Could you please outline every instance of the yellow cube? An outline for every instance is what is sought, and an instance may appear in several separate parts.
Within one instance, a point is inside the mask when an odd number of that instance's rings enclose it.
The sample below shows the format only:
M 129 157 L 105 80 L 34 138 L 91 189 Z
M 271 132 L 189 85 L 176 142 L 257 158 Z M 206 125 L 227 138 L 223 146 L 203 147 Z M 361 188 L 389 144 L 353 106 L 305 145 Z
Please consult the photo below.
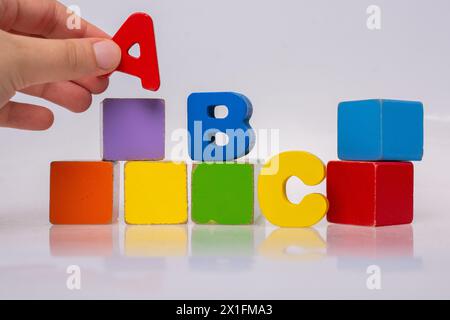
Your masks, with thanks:
M 183 224 L 187 223 L 188 214 L 187 185 L 187 167 L 185 163 L 142 161 L 130 161 L 125 164 L 125 220 L 127 224 L 143 225 L 148 224 Z

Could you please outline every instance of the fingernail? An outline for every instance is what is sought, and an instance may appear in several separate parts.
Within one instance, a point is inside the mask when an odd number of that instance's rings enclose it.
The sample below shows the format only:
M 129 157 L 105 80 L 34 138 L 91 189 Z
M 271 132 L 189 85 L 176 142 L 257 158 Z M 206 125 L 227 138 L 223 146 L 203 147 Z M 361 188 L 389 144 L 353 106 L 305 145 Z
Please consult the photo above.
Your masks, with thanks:
M 96 42 L 93 46 L 94 52 L 96 57 L 97 65 L 100 68 L 104 70 L 113 70 L 119 65 L 121 56 L 120 48 L 113 41 L 107 40 L 101 40 L 103 41 Z

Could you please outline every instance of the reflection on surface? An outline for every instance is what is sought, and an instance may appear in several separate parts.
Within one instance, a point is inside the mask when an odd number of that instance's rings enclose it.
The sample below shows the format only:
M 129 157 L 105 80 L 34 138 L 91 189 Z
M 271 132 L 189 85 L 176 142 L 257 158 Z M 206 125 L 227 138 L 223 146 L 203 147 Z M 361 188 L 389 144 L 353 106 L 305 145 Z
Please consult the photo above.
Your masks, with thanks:
M 95 225 L 83 226 L 61 225 L 55 225 L 50 228 L 49 235 L 49 242 L 50 252 L 52 256 L 110 256 L 113 254 L 116 242 L 118 230 L 117 225 Z
M 421 265 L 421 260 L 414 257 L 413 227 L 408 225 L 374 228 L 332 224 L 327 226 L 327 241 L 313 228 L 277 228 L 265 239 L 266 228 L 260 225 L 244 226 L 199 225 L 192 226 L 192 234 L 189 242 L 188 225 L 167 225 L 135 226 L 129 225 L 119 229 L 118 225 L 66 226 L 51 226 L 49 234 L 50 255 L 60 257 L 108 257 L 105 261 L 105 267 L 118 273 L 127 272 L 131 270 L 146 272 L 150 270 L 164 270 L 166 265 L 166 257 L 182 257 L 190 255 L 189 268 L 197 270 L 213 270 L 222 269 L 241 270 L 251 268 L 256 255 L 272 260 L 299 262 L 319 260 L 327 256 L 337 257 L 338 268 L 353 268 L 362 265 L 383 263 L 391 268 L 403 269 L 414 268 Z M 123 241 L 123 255 L 119 250 L 119 230 L 123 232 L 120 237 Z M 130 258 L 147 258 L 145 259 L 128 259 Z
M 395 257 L 399 257 L 403 256 L 410 257 L 414 255 L 413 229 L 411 225 L 406 225 L 376 228 L 339 225 L 328 225 L 327 232 L 328 254 L 335 256 L 351 256 L 372 258 Z
M 125 233 L 125 255 L 131 257 L 151 257 L 186 256 L 188 252 L 188 237 L 187 226 L 175 225 L 159 226 L 148 225 L 150 226 L 127 226 Z
M 414 269 L 421 267 L 421 259 L 414 257 L 414 238 L 413 227 L 409 225 L 394 226 L 375 228 L 340 225 L 329 225 L 327 229 L 327 254 L 338 258 L 338 269 L 366 268 L 370 264 L 380 265 L 383 269 L 392 271 Z
M 326 246 L 325 242 L 316 230 L 311 228 L 297 229 L 279 228 L 281 229 L 274 230 L 259 248 L 259 254 L 267 258 L 286 261 L 314 261 L 322 258 L 326 256 L 325 252 Z
M 191 240 L 191 249 L 192 257 L 190 260 L 190 265 L 192 269 L 205 270 L 215 270 L 219 269 L 228 270 L 241 270 L 249 268 L 252 263 L 252 258 L 255 254 L 255 248 L 264 238 L 264 228 L 256 225 L 252 226 L 232 226 L 210 225 L 194 225 Z
M 254 254 L 256 242 L 263 240 L 264 235 L 262 230 L 260 228 L 252 226 L 222 226 L 216 225 L 212 226 L 208 225 L 197 225 L 193 227 L 192 238 L 192 255 L 195 256 L 203 255 L 214 256 L 250 256 Z

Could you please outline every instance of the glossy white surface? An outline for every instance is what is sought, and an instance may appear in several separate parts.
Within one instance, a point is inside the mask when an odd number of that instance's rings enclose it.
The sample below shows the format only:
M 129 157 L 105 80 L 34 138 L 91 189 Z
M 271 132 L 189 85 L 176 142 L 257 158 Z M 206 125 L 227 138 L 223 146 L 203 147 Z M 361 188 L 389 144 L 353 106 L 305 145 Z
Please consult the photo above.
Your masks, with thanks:
M 127 226 L 120 224 L 112 226 L 53 226 L 40 222 L 28 222 L 24 225 L 20 217 L 2 216 L 0 232 L 0 298 L 62 298 L 66 299 L 93 298 L 201 299 L 210 298 L 252 299 L 345 298 L 450 298 L 448 271 L 450 267 L 447 219 L 433 225 L 423 222 L 410 226 L 387 227 L 378 229 L 322 224 L 313 229 L 276 229 L 261 222 L 255 226 Z M 69 290 L 65 284 L 69 276 L 66 272 L 70 265 L 79 265 L 81 272 L 81 290 Z M 381 290 L 369 290 L 365 284 L 369 276 L 366 271 L 370 265 L 379 265 L 381 273 Z

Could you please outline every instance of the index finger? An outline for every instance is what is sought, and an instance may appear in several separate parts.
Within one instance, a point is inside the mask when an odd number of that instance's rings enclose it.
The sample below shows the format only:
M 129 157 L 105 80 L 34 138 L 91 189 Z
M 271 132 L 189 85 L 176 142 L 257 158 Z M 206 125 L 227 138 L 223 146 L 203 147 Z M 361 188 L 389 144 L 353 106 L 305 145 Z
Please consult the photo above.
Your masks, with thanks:
M 94 25 L 81 18 L 79 28 L 71 29 L 67 28 L 67 23 L 69 16 L 76 13 L 69 12 L 67 7 L 55 0 L 0 0 L 0 29 L 7 31 L 13 31 L 55 39 L 92 37 L 97 38 L 110 38 L 110 36 Z

